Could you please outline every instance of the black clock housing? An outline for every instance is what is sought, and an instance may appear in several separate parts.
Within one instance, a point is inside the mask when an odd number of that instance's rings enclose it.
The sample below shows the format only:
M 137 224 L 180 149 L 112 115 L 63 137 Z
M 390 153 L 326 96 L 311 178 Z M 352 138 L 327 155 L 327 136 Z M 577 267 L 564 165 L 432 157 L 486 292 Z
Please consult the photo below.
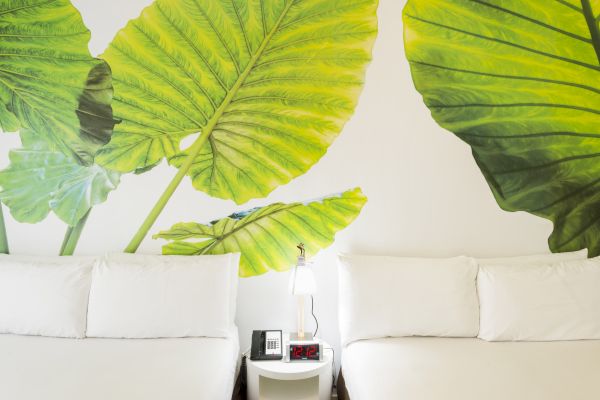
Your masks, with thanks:
M 289 361 L 319 361 L 321 358 L 321 346 L 317 343 L 312 342 L 307 344 L 299 343 L 290 343 L 289 348 Z

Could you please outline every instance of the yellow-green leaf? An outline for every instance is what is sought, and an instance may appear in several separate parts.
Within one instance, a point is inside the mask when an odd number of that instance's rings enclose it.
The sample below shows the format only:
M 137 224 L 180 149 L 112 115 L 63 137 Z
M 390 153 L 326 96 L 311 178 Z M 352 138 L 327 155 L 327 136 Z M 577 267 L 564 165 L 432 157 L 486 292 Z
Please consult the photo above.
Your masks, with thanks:
M 308 255 L 314 255 L 320 250 L 332 244 L 336 233 L 350 224 L 359 214 L 367 199 L 357 187 L 338 195 L 304 203 L 277 203 L 261 208 L 257 208 L 230 216 L 207 224 L 191 223 L 178 223 L 169 230 L 153 236 L 173 241 L 163 247 L 163 254 L 195 255 L 202 254 L 221 254 L 235 252 L 241 252 L 240 275 L 245 277 L 263 274 L 269 270 L 284 271 L 294 265 L 297 253 L 296 246 L 300 242 L 304 243 Z
M 326 151 L 352 113 L 356 105 L 377 28 L 376 14 L 377 0 L 157 0 L 119 32 L 103 56 L 111 65 L 115 80 L 115 115 L 124 121 L 116 130 L 112 140 L 101 152 L 98 159 L 102 165 L 124 172 L 138 170 L 154 165 L 165 157 L 176 167 L 181 167 L 190 154 L 179 149 L 181 138 L 200 131 L 209 137 L 193 156 L 194 162 L 186 172 L 191 176 L 194 187 L 213 196 L 242 203 L 252 198 L 265 196 L 275 188 L 306 172 Z

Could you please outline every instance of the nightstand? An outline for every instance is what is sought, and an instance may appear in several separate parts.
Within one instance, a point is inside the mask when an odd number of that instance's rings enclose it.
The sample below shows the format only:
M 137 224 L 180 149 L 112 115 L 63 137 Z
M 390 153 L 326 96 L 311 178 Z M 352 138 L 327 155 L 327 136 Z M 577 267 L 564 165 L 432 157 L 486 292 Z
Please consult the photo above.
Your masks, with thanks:
M 253 361 L 247 358 L 247 388 L 248 400 L 331 400 L 333 352 L 329 344 L 323 341 L 323 361 L 318 362 L 304 361 L 289 362 L 279 361 Z

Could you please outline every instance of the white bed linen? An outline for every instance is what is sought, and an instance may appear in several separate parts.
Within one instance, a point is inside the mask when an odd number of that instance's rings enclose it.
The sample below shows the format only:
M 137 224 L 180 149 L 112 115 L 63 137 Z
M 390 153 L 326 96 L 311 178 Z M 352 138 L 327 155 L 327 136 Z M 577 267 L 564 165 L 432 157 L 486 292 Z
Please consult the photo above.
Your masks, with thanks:
M 231 338 L 126 339 L 100 339 L 88 338 L 83 340 L 9 335 L 0 335 L 0 399 L 23 400 L 163 400 L 171 399 L 184 400 L 230 400 L 238 368 L 239 346 L 237 333 Z
M 588 341 L 541 342 L 496 342 L 492 343 L 470 338 L 410 338 L 409 337 L 366 340 L 352 343 L 343 349 L 342 360 L 342 370 L 351 400 L 397 399 L 402 400 L 584 400 L 600 399 L 600 340 Z

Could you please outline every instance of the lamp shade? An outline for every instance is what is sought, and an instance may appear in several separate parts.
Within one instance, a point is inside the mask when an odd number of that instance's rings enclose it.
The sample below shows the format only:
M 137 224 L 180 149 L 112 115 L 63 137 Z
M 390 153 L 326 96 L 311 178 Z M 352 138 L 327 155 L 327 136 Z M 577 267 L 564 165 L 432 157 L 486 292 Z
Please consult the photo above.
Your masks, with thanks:
M 305 295 L 310 295 L 316 293 L 316 285 L 314 276 L 313 272 L 311 268 L 307 266 L 296 266 L 294 269 L 290 278 L 289 286 L 291 294 L 300 296 Z

